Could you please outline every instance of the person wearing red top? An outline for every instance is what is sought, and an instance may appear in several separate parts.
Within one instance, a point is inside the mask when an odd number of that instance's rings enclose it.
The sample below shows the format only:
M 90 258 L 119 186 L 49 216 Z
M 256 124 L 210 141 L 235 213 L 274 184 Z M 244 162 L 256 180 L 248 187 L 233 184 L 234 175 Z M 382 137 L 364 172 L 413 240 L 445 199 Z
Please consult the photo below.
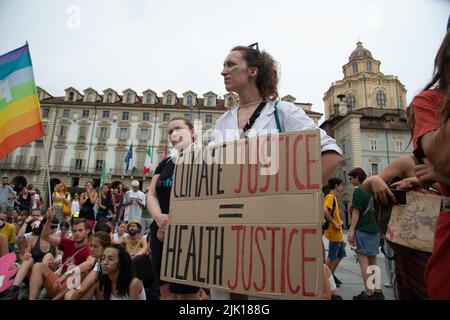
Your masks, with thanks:
M 65 291 L 65 281 L 72 275 L 71 270 L 78 266 L 83 275 L 95 265 L 95 259 L 90 256 L 90 252 L 88 244 L 88 237 L 89 231 L 87 219 L 76 219 L 73 224 L 73 240 L 67 238 L 50 235 L 50 225 L 55 215 L 55 210 L 52 206 L 47 212 L 47 221 L 43 228 L 41 236 L 42 240 L 46 241 L 63 251 L 61 275 L 54 270 L 58 267 L 57 262 L 47 265 L 40 263 L 36 263 L 33 267 L 32 273 L 30 279 L 30 283 L 29 300 L 33 300 L 37 299 L 40 287 L 45 286 L 48 295 L 52 297 L 56 297 Z
M 413 110 L 413 137 L 414 153 L 416 157 L 425 159 L 426 164 L 416 166 L 416 175 L 421 183 L 434 182 L 439 182 L 442 195 L 445 197 L 436 227 L 433 251 L 425 271 L 425 279 L 430 299 L 450 299 L 450 60 L 450 32 L 447 32 L 436 57 L 434 75 L 432 80 L 419 95 L 412 100 Z M 434 167 L 435 174 L 427 174 L 429 167 Z

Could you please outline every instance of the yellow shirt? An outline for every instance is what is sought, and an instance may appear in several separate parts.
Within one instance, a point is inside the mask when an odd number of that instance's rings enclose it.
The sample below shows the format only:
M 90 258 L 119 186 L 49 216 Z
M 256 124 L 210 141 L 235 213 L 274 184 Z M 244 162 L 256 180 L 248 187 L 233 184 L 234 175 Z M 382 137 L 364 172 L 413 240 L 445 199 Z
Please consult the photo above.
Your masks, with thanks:
M 326 237 L 332 242 L 342 242 L 343 240 L 343 234 L 338 204 L 336 199 L 333 194 L 329 193 L 331 194 L 326 195 L 324 199 L 324 206 L 330 209 L 330 212 L 333 207 L 333 203 L 335 200 L 335 207 L 334 211 L 330 214 L 332 217 L 334 222 L 339 225 L 339 229 L 336 229 L 332 223 L 331 222 L 328 228 L 325 232 L 325 237 Z
M 5 235 L 8 239 L 8 243 L 10 244 L 14 244 L 16 241 L 16 233 L 15 226 L 9 223 L 5 223 L 5 225 L 1 228 L 0 229 L 0 234 L 1 234 Z

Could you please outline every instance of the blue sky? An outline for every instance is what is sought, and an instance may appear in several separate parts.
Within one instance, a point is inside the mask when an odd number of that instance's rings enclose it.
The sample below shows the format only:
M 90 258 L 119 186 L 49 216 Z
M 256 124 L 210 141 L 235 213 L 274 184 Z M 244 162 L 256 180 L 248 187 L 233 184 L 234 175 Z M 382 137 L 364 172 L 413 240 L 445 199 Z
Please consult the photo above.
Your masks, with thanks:
M 176 1 L 114 0 L 79 1 L 75 0 L 0 0 L 0 53 L 4 53 L 29 42 L 37 83 L 53 95 L 63 95 L 66 87 L 73 86 L 81 90 L 90 87 L 100 91 L 110 87 L 120 92 L 130 87 L 139 92 L 151 88 L 159 94 L 170 88 L 180 94 L 191 89 L 200 95 L 211 90 L 221 95 L 226 94 L 220 74 L 223 61 L 229 50 L 235 45 L 259 42 L 260 48 L 269 51 L 280 64 L 281 70 L 280 95 L 292 94 L 301 102 L 311 102 L 315 111 L 323 112 L 323 95 L 333 81 L 343 79 L 342 68 L 359 39 L 372 53 L 374 58 L 380 60 L 382 73 L 397 75 L 408 91 L 408 103 L 431 77 L 434 58 L 444 35 L 450 8 L 450 0 L 385 0 L 359 1 L 355 0 L 327 1 L 209 0 Z

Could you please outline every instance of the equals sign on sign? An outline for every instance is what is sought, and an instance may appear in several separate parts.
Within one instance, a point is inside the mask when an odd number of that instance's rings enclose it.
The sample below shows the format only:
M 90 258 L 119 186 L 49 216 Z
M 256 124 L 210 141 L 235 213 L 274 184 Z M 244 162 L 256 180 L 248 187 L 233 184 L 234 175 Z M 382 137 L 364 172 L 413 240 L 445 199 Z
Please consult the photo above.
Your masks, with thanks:
M 219 210 L 220 208 L 222 212 L 223 209 L 239 209 L 237 210 L 233 210 L 236 212 L 230 213 L 219 213 L 218 217 L 221 218 L 242 218 L 242 213 L 244 206 L 244 204 L 222 204 L 219 206 Z M 238 212 L 240 211 L 241 213 Z

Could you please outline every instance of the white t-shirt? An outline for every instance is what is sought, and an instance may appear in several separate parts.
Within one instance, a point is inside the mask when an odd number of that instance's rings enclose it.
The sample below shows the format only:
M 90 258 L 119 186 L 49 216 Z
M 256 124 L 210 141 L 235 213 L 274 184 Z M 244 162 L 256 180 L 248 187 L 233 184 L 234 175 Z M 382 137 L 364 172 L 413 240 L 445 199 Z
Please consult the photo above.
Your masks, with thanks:
M 120 239 L 118 234 L 117 232 L 113 234 L 113 241 L 118 241 Z M 124 238 L 128 236 L 128 234 L 126 233 L 124 233 L 121 238 Z
M 32 210 L 34 210 L 38 208 L 38 205 L 40 201 L 40 198 L 38 194 L 35 194 L 34 197 L 32 208 Z
M 138 221 L 140 222 L 142 217 L 142 209 L 137 203 L 133 203 L 125 207 L 124 220 L 127 221 L 133 220 Z M 145 196 L 143 192 L 142 191 L 138 191 L 136 192 L 132 190 L 130 190 L 126 192 L 124 199 L 124 203 L 128 203 L 127 202 L 132 199 L 136 199 L 139 201 L 144 205 L 145 203 Z
M 80 205 L 78 200 L 73 200 L 71 206 L 71 213 L 73 214 L 80 211 Z

